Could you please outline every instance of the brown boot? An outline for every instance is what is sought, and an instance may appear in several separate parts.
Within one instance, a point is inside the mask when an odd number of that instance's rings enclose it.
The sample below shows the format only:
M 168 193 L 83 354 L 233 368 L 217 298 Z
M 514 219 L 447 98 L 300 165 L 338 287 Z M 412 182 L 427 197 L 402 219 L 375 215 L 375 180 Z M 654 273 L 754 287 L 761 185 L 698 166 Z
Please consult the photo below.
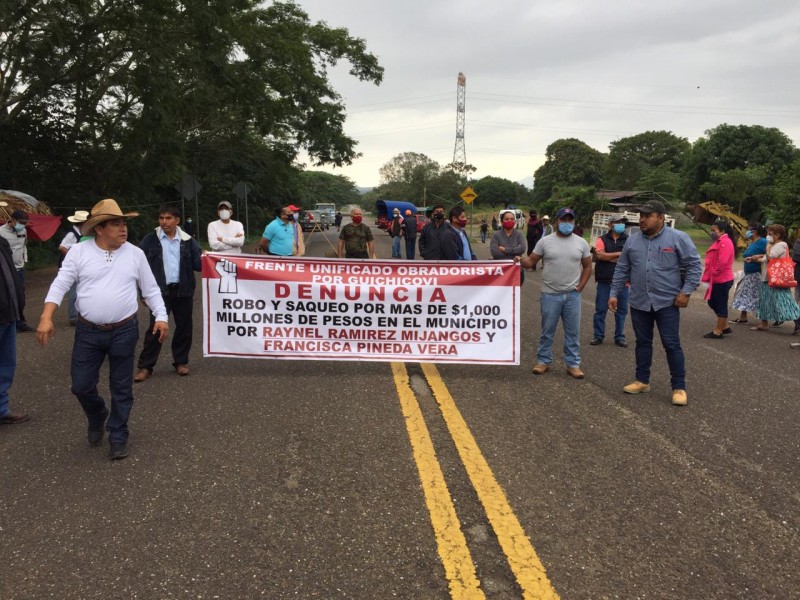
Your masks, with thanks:
M 134 377 L 134 382 L 143 382 L 151 376 L 151 370 L 144 368 L 140 368 Z

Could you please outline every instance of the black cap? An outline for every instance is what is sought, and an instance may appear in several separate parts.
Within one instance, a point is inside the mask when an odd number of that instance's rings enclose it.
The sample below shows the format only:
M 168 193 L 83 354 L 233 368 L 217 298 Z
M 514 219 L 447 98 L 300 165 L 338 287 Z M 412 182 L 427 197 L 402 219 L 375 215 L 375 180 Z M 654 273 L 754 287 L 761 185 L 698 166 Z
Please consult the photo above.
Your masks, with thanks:
M 21 223 L 26 223 L 29 221 L 29 217 L 28 213 L 22 210 L 14 210 L 11 215 L 11 218 Z
M 652 213 L 665 214 L 666 210 L 664 204 L 658 201 L 652 200 L 639 207 L 638 211 L 641 213 L 648 214 Z

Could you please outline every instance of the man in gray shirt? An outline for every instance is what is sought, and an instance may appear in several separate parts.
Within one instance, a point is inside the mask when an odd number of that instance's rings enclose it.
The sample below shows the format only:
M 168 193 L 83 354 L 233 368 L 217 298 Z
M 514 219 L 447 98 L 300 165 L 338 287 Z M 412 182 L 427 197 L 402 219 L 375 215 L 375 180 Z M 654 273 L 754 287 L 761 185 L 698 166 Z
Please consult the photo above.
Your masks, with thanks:
M 536 363 L 531 372 L 538 375 L 546 373 L 553 361 L 552 345 L 559 319 L 564 323 L 564 357 L 568 374 L 577 379 L 582 379 L 584 374 L 580 367 L 580 352 L 579 333 L 581 309 L 581 292 L 589 280 L 592 270 L 590 249 L 586 241 L 573 233 L 575 218 L 574 211 L 569 208 L 560 208 L 556 216 L 557 225 L 554 234 L 541 238 L 530 255 L 519 260 L 523 268 L 532 268 L 540 259 L 546 259 L 542 274 L 541 313 L 541 334 L 537 351 Z
M 631 307 L 631 320 L 636 339 L 636 380 L 623 388 L 623 392 L 632 394 L 650 392 L 650 371 L 653 353 L 653 331 L 656 324 L 666 354 L 671 376 L 672 400 L 673 405 L 687 405 L 685 378 L 685 361 L 679 337 L 680 308 L 687 307 L 691 293 L 699 284 L 703 268 L 696 248 L 688 234 L 665 226 L 665 206 L 659 201 L 650 201 L 640 208 L 639 233 L 633 234 L 623 248 L 614 273 L 608 305 L 610 310 L 616 311 L 619 296 L 626 282 L 630 282 L 629 302 Z

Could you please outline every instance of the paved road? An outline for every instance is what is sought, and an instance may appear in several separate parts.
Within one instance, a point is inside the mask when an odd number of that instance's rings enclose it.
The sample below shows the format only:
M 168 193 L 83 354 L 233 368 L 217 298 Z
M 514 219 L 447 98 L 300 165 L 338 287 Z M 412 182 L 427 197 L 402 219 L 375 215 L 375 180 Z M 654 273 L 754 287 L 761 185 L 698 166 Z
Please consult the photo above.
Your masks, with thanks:
M 43 351 L 31 335 L 19 336 L 19 363 L 12 407 L 32 413 L 30 423 L 0 430 L 0 599 L 81 598 L 511 598 L 532 597 L 650 599 L 800 598 L 800 438 L 798 352 L 789 349 L 790 325 L 759 334 L 741 326 L 722 342 L 701 338 L 714 321 L 709 309 L 696 296 L 683 314 L 682 330 L 689 370 L 689 406 L 671 407 L 664 354 L 657 349 L 652 394 L 626 397 L 620 390 L 633 376 L 633 348 L 590 347 L 593 290 L 585 292 L 581 334 L 585 381 L 571 380 L 563 370 L 556 342 L 557 367 L 540 378 L 529 373 L 537 336 L 540 272 L 527 272 L 522 301 L 523 364 L 516 367 L 441 365 L 432 372 L 413 362 L 405 366 L 409 385 L 405 393 L 391 364 L 202 359 L 199 343 L 193 349 L 190 378 L 177 378 L 163 355 L 154 377 L 136 387 L 137 398 L 131 421 L 131 458 L 109 462 L 105 450 L 86 446 L 84 417 L 69 390 L 70 331 L 63 309 L 57 315 L 57 338 Z M 447 486 L 442 497 L 454 508 L 479 584 L 462 594 L 447 581 L 455 550 L 443 550 L 432 525 L 446 501 L 430 502 L 420 482 L 438 468 Z M 503 541 L 511 522 L 519 523 L 547 574 L 540 588 L 519 577 Z M 52 272 L 31 275 L 28 316 L 34 322 Z M 422 437 L 410 412 L 417 406 L 436 455 L 432 462 L 420 463 Z M 321 256 L 331 247 L 316 232 L 308 244 L 309 254 Z M 488 515 L 505 500 L 508 508 L 501 526 Z M 375 230 L 381 257 L 390 255 L 388 236 Z M 470 436 L 479 456 L 461 457 Z M 476 244 L 479 257 L 488 257 L 488 246 Z M 488 471 L 474 476 L 482 458 Z M 453 416 L 463 418 L 463 428 L 453 427 Z M 454 404 L 443 401 L 442 385 Z

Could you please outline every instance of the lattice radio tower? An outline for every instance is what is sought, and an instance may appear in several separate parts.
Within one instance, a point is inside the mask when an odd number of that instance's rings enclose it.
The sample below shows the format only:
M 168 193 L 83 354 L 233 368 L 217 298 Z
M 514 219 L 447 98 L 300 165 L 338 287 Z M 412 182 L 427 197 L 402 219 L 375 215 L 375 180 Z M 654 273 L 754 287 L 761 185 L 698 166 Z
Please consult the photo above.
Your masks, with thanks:
M 455 145 L 453 159 L 454 166 L 463 170 L 466 166 L 465 133 L 465 98 L 466 78 L 464 74 L 459 72 L 457 80 L 457 121 Z

